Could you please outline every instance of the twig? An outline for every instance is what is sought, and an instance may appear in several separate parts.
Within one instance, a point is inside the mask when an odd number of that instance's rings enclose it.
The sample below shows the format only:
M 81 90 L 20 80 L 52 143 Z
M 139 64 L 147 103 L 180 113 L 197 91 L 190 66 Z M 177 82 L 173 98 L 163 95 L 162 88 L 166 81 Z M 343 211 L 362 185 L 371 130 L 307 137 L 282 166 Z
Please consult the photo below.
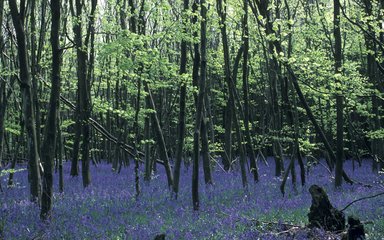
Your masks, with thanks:
M 276 235 L 282 235 L 283 234 L 292 232 L 292 231 L 300 229 L 299 227 L 293 227 L 287 230 L 276 233 Z
M 228 173 L 221 165 L 215 158 L 210 155 L 211 160 L 215 162 L 223 172 Z
M 282 225 L 292 227 L 300 228 L 304 228 L 304 226 L 298 225 L 287 223 L 280 222 L 262 221 L 258 219 L 253 218 L 249 218 L 245 216 L 241 216 L 236 218 L 241 218 L 248 221 L 256 222 L 257 224 L 261 224 L 278 225 Z M 228 217 L 234 217 L 229 214 L 222 212 L 220 213 Z
M 383 195 L 384 195 L 384 192 L 380 192 L 382 193 L 379 193 L 375 195 L 370 196 L 361 198 L 353 201 L 344 207 L 341 211 L 344 211 L 345 210 L 353 204 L 359 201 L 360 201 L 373 198 Z

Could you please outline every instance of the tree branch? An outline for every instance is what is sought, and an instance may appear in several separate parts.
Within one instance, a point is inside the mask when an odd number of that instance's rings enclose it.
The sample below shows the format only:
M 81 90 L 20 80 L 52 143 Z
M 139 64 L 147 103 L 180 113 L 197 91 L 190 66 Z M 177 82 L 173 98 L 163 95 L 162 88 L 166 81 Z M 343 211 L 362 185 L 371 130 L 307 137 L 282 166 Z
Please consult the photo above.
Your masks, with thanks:
M 384 195 L 384 192 L 380 192 L 382 193 L 379 193 L 375 195 L 370 196 L 361 198 L 353 201 L 347 205 L 341 210 L 339 211 L 343 211 L 345 210 L 353 204 L 360 201 L 373 198 L 383 195 Z

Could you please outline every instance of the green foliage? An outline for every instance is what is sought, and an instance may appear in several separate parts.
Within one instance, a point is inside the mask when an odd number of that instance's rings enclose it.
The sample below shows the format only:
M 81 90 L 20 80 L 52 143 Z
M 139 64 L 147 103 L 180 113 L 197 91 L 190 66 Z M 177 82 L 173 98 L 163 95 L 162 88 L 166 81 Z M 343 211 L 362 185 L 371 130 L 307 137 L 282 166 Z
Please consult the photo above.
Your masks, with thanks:
M 343 60 L 341 72 L 336 74 L 334 68 L 333 10 L 330 3 L 322 1 L 312 3 L 294 0 L 280 2 L 268 1 L 269 20 L 248 8 L 248 37 L 250 41 L 249 58 L 248 88 L 250 101 L 250 119 L 252 143 L 256 150 L 271 152 L 272 141 L 279 141 L 286 153 L 294 139 L 294 133 L 287 120 L 282 91 L 288 88 L 289 101 L 295 111 L 294 116 L 297 124 L 300 149 L 304 154 L 312 154 L 323 148 L 291 83 L 285 87 L 282 79 L 290 77 L 284 65 L 288 64 L 294 71 L 302 91 L 316 119 L 332 143 L 336 132 L 336 110 L 335 95 L 342 94 L 345 102 L 344 119 L 346 138 L 351 138 L 348 127 L 352 126 L 355 139 L 346 139 L 346 151 L 351 151 L 351 144 L 359 145 L 356 152 L 365 152 L 365 147 L 356 140 L 366 137 L 370 140 L 383 139 L 383 130 L 373 130 L 374 117 L 371 97 L 373 93 L 383 100 L 383 94 L 378 89 L 378 83 L 368 77 L 367 55 L 374 55 L 376 61 L 382 65 L 384 58 L 380 44 L 376 43 L 377 52 L 367 48 L 369 37 L 357 26 L 342 16 L 341 21 Z M 194 13 L 191 7 L 186 11 L 182 11 L 183 1 L 143 1 L 146 34 L 139 25 L 141 1 L 133 12 L 120 1 L 112 0 L 100 2 L 96 15 L 96 32 L 94 41 L 95 61 L 89 73 L 92 104 L 92 117 L 115 137 L 123 133 L 123 141 L 128 144 L 135 138 L 134 124 L 136 109 L 140 108 L 137 125 L 142 148 L 144 143 L 154 144 L 151 135 L 148 140 L 143 136 L 145 119 L 152 114 L 157 114 L 170 152 L 175 152 L 179 108 L 180 86 L 187 86 L 185 152 L 190 153 L 193 148 L 193 135 L 195 111 L 195 97 L 199 90 L 192 82 L 194 54 L 194 44 L 200 45 L 200 5 Z M 214 126 L 210 133 L 210 150 L 220 155 L 223 151 L 225 113 L 230 91 L 225 81 L 223 42 L 221 38 L 220 23 L 215 0 L 207 0 L 207 97 L 208 123 Z M 6 91 L 12 93 L 8 103 L 5 125 L 5 137 L 12 145 L 19 141 L 23 131 L 20 118 L 22 107 L 19 85 L 10 86 L 11 81 L 18 73 L 16 61 L 17 49 L 8 35 L 4 40 L 4 54 L 5 62 L 1 62 L 0 81 L 6 83 Z M 72 103 L 77 101 L 76 49 L 73 42 L 73 25 L 82 23 L 84 40 L 87 36 L 86 29 L 89 17 L 85 12 L 79 17 L 68 16 L 66 20 L 66 33 L 62 30 L 61 44 L 63 48 L 62 76 L 62 95 Z M 232 75 L 237 69 L 237 78 L 233 79 L 240 105 L 244 106 L 242 57 L 236 70 L 233 65 L 243 43 L 242 37 L 243 1 L 225 1 L 226 17 L 225 23 L 228 36 L 230 71 Z M 41 55 L 36 66 L 31 66 L 36 72 L 37 90 L 41 124 L 37 137 L 42 138 L 47 112 L 50 87 L 51 50 L 49 42 L 50 30 L 47 24 L 47 30 L 39 35 L 44 41 L 35 52 Z M 366 31 L 370 31 L 378 38 L 383 31 L 381 24 L 382 12 L 377 1 L 372 1 L 372 14 L 366 14 L 363 6 L 353 1 L 343 8 L 346 15 Z M 71 107 L 61 104 L 61 129 L 66 149 L 70 150 L 74 144 L 76 113 Z M 187 72 L 179 75 L 181 43 L 187 40 Z M 272 112 L 272 87 L 277 93 L 279 128 L 274 130 Z M 157 110 L 150 109 L 145 100 L 148 95 L 143 86 L 144 82 L 149 84 Z M 104 138 L 96 134 L 93 151 L 104 151 L 104 145 L 98 142 Z M 241 130 L 245 131 L 243 117 L 240 113 L 240 107 L 236 105 L 236 111 Z M 271 60 L 278 59 L 279 69 L 272 69 Z M 130 24 L 134 16 L 136 23 L 136 32 L 132 31 Z M 272 42 L 281 44 L 283 50 L 279 53 Z M 237 136 L 233 133 L 233 145 L 237 151 Z M 276 87 L 272 82 L 271 75 L 277 73 Z M 32 43 L 31 35 L 27 30 L 27 42 Z M 14 146 L 6 146 L 6 151 L 11 152 Z M 140 85 L 140 103 L 136 102 Z M 379 119 L 384 112 L 379 106 Z M 81 50 L 90 51 L 91 45 Z M 194 16 L 198 21 L 192 23 Z M 30 61 L 33 56 L 29 50 Z M 376 69 L 377 79 L 380 71 Z M 21 141 L 26 145 L 25 137 Z M 271 23 L 272 29 L 267 28 Z
M 21 129 L 20 125 L 19 125 L 15 123 L 10 122 L 6 122 L 5 127 L 5 131 L 16 136 L 19 136 L 20 135 L 22 130 Z
M 21 169 L 13 169 L 1 170 L 0 175 L 0 177 L 6 176 L 12 173 L 13 174 L 19 172 L 25 171 L 28 169 L 24 168 L 19 168 Z
M 367 134 L 368 138 L 373 140 L 374 139 L 384 139 L 384 129 L 378 129 L 380 130 L 372 131 L 367 132 Z

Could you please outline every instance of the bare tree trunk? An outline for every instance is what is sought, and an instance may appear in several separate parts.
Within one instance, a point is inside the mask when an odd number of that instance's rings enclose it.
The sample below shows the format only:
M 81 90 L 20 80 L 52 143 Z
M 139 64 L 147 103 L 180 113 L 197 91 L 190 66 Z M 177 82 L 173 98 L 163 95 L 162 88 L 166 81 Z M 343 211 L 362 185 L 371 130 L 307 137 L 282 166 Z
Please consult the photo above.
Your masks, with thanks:
M 4 136 L 4 132 L 5 114 L 7 105 L 6 90 L 6 82 L 4 81 L 0 81 L 0 170 L 1 172 L 2 164 L 3 148 Z M 2 32 L 3 18 L 4 0 L 0 0 L 0 46 L 3 46 L 4 38 L 3 40 Z M 0 57 L 0 67 L 5 68 L 4 64 L 3 57 Z M 3 191 L 2 186 L 0 180 L 0 189 L 1 193 Z M 3 47 L 0 47 L 0 52 L 3 52 Z
M 281 47 L 276 47 L 281 45 L 278 40 L 268 40 L 268 50 L 270 55 L 272 56 L 269 62 L 267 62 L 269 71 L 270 88 L 271 104 L 272 134 L 272 146 L 273 154 L 275 158 L 275 175 L 280 176 L 282 172 L 284 167 L 283 160 L 283 156 L 282 149 L 279 138 L 281 129 L 281 118 L 279 102 L 278 93 L 278 81 L 281 82 L 281 72 L 280 65 L 278 60 L 275 56 L 275 51 L 280 52 L 282 51 Z M 265 33 L 267 36 L 277 34 L 273 27 L 273 21 L 271 15 L 271 10 L 269 6 L 271 2 L 270 0 L 261 0 L 256 2 L 260 15 L 266 20 Z M 278 15 L 279 13 L 278 8 L 276 11 Z M 253 9 L 254 13 L 255 15 L 255 9 Z
M 57 131 L 59 141 L 57 154 L 59 159 L 58 162 L 59 180 L 59 192 L 62 193 L 64 192 L 63 165 L 64 144 L 64 142 L 61 129 L 61 119 L 60 112 L 59 110 L 58 115 Z
M 226 10 L 225 3 L 223 4 L 222 0 L 217 0 L 217 9 L 220 19 L 222 42 L 223 42 L 224 62 L 224 67 L 226 79 L 227 88 L 229 89 L 229 96 L 231 107 L 233 110 L 232 114 L 234 119 L 234 123 L 236 128 L 236 135 L 239 142 L 240 160 L 241 165 L 243 161 L 245 162 L 247 157 L 246 153 L 250 154 L 250 161 L 251 171 L 254 177 L 254 181 L 258 181 L 258 173 L 256 164 L 256 160 L 252 146 L 252 142 L 249 131 L 249 109 L 248 110 L 248 114 L 244 112 L 243 108 L 236 90 L 235 81 L 237 77 L 238 63 L 241 58 L 241 54 L 246 47 L 248 49 L 247 39 L 243 38 L 245 42 L 245 46 L 240 49 L 235 60 L 234 68 L 232 75 L 230 70 L 229 47 L 226 26 Z M 248 129 L 245 131 L 247 143 L 243 145 L 244 141 L 241 132 L 237 133 L 238 129 L 240 132 L 239 123 L 239 119 L 238 114 L 236 111 L 236 106 L 235 101 L 237 102 L 240 114 L 244 121 L 248 121 Z M 248 84 L 247 77 L 248 71 L 247 64 L 243 64 L 243 85 L 245 81 L 245 86 L 243 86 L 243 92 L 246 91 L 245 96 L 248 100 L 248 92 L 247 88 Z M 246 176 L 242 172 L 243 184 L 246 187 Z M 248 53 L 245 53 L 245 58 L 243 54 L 243 60 L 248 61 Z M 244 32 L 248 29 L 243 29 Z M 245 24 L 243 19 L 243 25 Z M 246 149 L 243 149 L 245 145 Z
M 79 175 L 79 168 L 78 164 L 79 154 L 80 143 L 81 133 L 81 123 L 80 118 L 79 107 L 77 107 L 74 114 L 75 114 L 75 122 L 76 120 L 75 127 L 75 136 L 73 148 L 73 153 L 71 164 L 71 168 L 70 175 L 74 177 Z M 79 97 L 79 94 L 77 92 L 78 97 L 77 98 Z M 79 101 L 78 99 L 77 102 Z
M 150 137 L 150 118 L 147 114 L 145 117 L 144 130 L 144 134 L 145 142 L 144 146 L 145 164 L 145 175 L 144 179 L 145 181 L 149 181 L 151 178 L 151 176 L 153 164 L 154 161 L 151 160 L 150 151 L 150 145 L 148 141 L 149 141 Z M 148 96 L 145 97 L 146 108 L 150 108 L 150 101 Z
M 183 153 L 184 145 L 185 132 L 185 128 L 186 96 L 186 83 L 182 83 L 180 88 L 179 111 L 178 128 L 177 147 L 175 164 L 174 169 L 174 181 L 173 190 L 175 194 L 175 199 L 178 196 L 179 186 L 180 170 Z M 187 74 L 187 40 L 183 38 L 181 43 L 181 47 L 180 68 L 179 73 L 183 78 L 183 74 Z M 183 12 L 185 15 L 189 8 L 189 0 L 183 0 Z M 184 24 L 184 32 L 186 32 L 186 26 L 188 22 L 186 16 L 182 15 L 182 20 Z
M 335 187 L 340 187 L 342 184 L 343 162 L 343 130 L 344 125 L 343 122 L 343 99 L 341 85 L 341 81 L 336 78 L 336 83 L 337 85 L 336 89 L 337 93 L 336 97 L 337 119 L 337 146 L 336 157 L 335 180 Z M 335 76 L 343 74 L 341 70 L 342 64 L 342 44 L 340 24 L 340 4 L 339 0 L 334 0 L 334 33 L 335 45 L 334 49 L 335 65 L 334 64 L 335 70 Z
M 90 38 L 93 39 L 94 29 L 95 14 L 97 2 L 96 0 L 91 0 L 91 8 L 89 16 L 88 27 L 86 37 L 83 43 L 82 26 L 81 21 L 75 21 L 73 28 L 75 39 L 74 39 L 77 51 L 77 59 L 78 95 L 78 103 L 77 105 L 79 113 L 76 124 L 81 127 L 82 142 L 81 147 L 82 159 L 82 170 L 83 186 L 86 187 L 90 184 L 90 160 L 89 155 L 90 133 L 90 128 L 88 120 L 89 120 L 91 112 L 90 101 L 90 79 L 87 78 L 88 43 Z M 75 10 L 71 1 L 71 10 L 73 17 L 81 18 L 83 11 L 83 5 L 81 0 L 75 0 Z
M 13 22 L 16 31 L 16 35 L 18 46 L 18 50 L 20 73 L 20 87 L 22 91 L 24 116 L 28 135 L 29 168 L 31 177 L 30 188 L 32 201 L 40 201 L 41 193 L 41 179 L 39 167 L 40 162 L 39 157 L 38 145 L 34 113 L 35 111 L 31 86 L 32 83 L 29 70 L 28 57 L 24 27 L 25 0 L 20 2 L 20 13 L 18 9 L 16 0 L 8 0 Z
M 148 93 L 149 97 L 150 108 L 154 111 L 152 114 L 152 124 L 153 124 L 156 136 L 156 142 L 157 142 L 160 155 L 160 157 L 163 161 L 167 176 L 168 184 L 169 188 L 173 186 L 173 179 L 171 167 L 169 161 L 168 155 L 164 138 L 163 134 L 157 114 L 151 91 L 150 92 L 149 86 L 147 81 L 144 81 L 144 90 Z
M 380 92 L 380 86 L 379 79 L 380 75 L 377 70 L 377 65 L 376 61 L 377 53 L 377 49 L 375 41 L 373 41 L 372 37 L 375 37 L 375 32 L 372 26 L 373 26 L 372 20 L 368 18 L 367 23 L 368 27 L 366 36 L 365 37 L 365 41 L 367 50 L 367 73 L 369 80 L 373 85 L 373 92 L 377 88 Z M 371 143 L 372 155 L 373 153 L 372 170 L 374 172 L 378 172 L 379 168 L 379 164 L 380 152 L 382 148 L 383 142 L 381 139 L 372 139 Z M 373 118 L 372 130 L 375 131 L 379 130 L 381 128 L 379 108 L 379 98 L 374 94 L 371 99 L 372 106 Z M 367 17 L 372 16 L 372 2 L 368 0 L 364 0 L 363 2 L 365 6 L 364 10 Z
M 312 123 L 315 129 L 315 130 L 320 137 L 330 157 L 333 162 L 336 162 L 336 156 L 333 151 L 331 146 L 324 133 L 322 129 L 317 122 L 317 121 L 302 92 L 299 84 L 298 83 L 297 78 L 293 71 L 289 65 L 286 65 L 287 69 L 290 74 L 291 74 L 292 78 L 292 82 L 301 102 L 303 106 L 306 111 L 308 117 Z M 347 183 L 353 184 L 354 183 L 343 170 L 342 175 L 344 179 Z
M 250 161 L 251 172 L 253 175 L 255 183 L 259 180 L 258 172 L 256 162 L 256 158 L 253 146 L 253 144 L 250 132 L 249 121 L 250 123 L 249 116 L 249 94 L 248 71 L 248 65 L 249 45 L 249 41 L 248 18 L 248 0 L 244 0 L 243 3 L 244 13 L 242 25 L 243 25 L 243 31 L 242 36 L 244 48 L 243 57 L 243 65 L 242 69 L 243 71 L 242 75 L 243 85 L 244 110 L 244 121 L 246 141 L 247 142 L 246 147 L 247 145 L 246 157 L 249 157 Z
M 43 183 L 42 206 L 40 215 L 40 219 L 47 220 L 51 217 L 53 193 L 53 177 L 54 159 L 56 147 L 57 133 L 58 119 L 60 99 L 61 77 L 60 75 L 62 59 L 61 61 L 60 37 L 59 30 L 60 32 L 61 0 L 51 0 L 51 14 L 52 14 L 51 31 L 52 64 L 51 89 L 49 105 L 49 110 L 47 120 L 45 124 L 44 139 L 43 144 L 42 161 L 44 166 Z
M 205 4 L 205 0 L 201 0 L 200 3 L 200 17 L 201 15 L 200 31 L 200 78 L 199 78 L 197 103 L 196 110 L 195 125 L 194 129 L 193 154 L 193 160 L 192 183 L 192 192 L 193 210 L 199 210 L 200 205 L 198 184 L 200 151 L 199 140 L 200 142 L 200 133 L 202 121 L 204 108 L 205 87 L 207 62 L 206 55 L 206 45 L 207 41 L 206 34 L 207 29 L 206 20 L 207 9 Z M 196 0 L 194 4 L 198 5 L 198 1 Z M 198 64 L 194 64 L 194 67 L 198 66 Z M 195 62 L 197 58 L 195 55 Z
M 201 136 L 201 143 L 202 145 L 201 150 L 203 163 L 204 179 L 206 184 L 213 184 L 213 182 L 211 172 L 210 158 L 209 151 L 209 147 L 207 123 L 206 108 L 205 103 L 206 105 L 205 98 L 204 100 L 203 113 L 201 127 L 200 132 L 201 130 L 200 138 Z M 203 97 L 206 98 L 206 96 Z

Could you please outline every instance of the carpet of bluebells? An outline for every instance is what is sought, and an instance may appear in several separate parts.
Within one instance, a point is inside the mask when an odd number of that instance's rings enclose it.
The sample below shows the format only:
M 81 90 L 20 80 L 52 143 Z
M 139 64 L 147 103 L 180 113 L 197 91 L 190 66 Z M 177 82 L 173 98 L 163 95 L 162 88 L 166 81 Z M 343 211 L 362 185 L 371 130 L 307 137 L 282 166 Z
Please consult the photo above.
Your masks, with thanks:
M 26 171 L 15 172 L 15 186 L 0 193 L 0 229 L 4 239 L 153 239 L 156 234 L 165 233 L 168 239 L 311 239 L 306 231 L 298 231 L 293 235 L 279 235 L 286 225 L 274 226 L 254 221 L 256 219 L 266 222 L 283 223 L 305 226 L 311 201 L 308 189 L 311 184 L 317 184 L 325 188 L 334 206 L 340 209 L 356 199 L 384 191 L 384 175 L 371 174 L 371 163 L 367 160 L 353 171 L 351 161 L 347 161 L 345 165 L 346 172 L 354 179 L 373 186 L 369 188 L 359 184 L 351 185 L 344 184 L 342 190 L 335 191 L 329 172 L 321 163 L 309 169 L 306 187 L 300 187 L 299 169 L 297 169 L 298 177 L 298 193 L 292 190 L 291 181 L 287 181 L 286 193 L 283 197 L 279 190 L 281 178 L 274 177 L 273 160 L 268 166 L 259 162 L 260 183 L 250 183 L 248 193 L 243 190 L 239 170 L 227 173 L 218 168 L 213 171 L 214 185 L 207 188 L 204 183 L 200 185 L 201 210 L 197 212 L 192 210 L 191 195 L 191 169 L 183 169 L 180 185 L 180 192 L 178 200 L 174 200 L 167 188 L 167 182 L 162 166 L 158 166 L 158 170 L 149 184 L 141 182 L 141 196 L 135 200 L 133 163 L 119 174 L 112 172 L 110 165 L 100 164 L 91 168 L 93 182 L 90 187 L 83 189 L 81 177 L 69 177 L 70 163 L 64 165 L 65 183 L 65 190 L 63 194 L 58 193 L 57 174 L 55 178 L 55 187 L 53 217 L 49 224 L 40 222 L 38 208 L 29 201 L 29 191 Z M 384 195 L 379 197 L 358 202 L 354 204 L 345 211 L 346 215 L 356 214 L 363 221 L 371 221 L 365 225 L 368 239 L 384 239 Z M 316 239 L 326 239 L 321 236 L 323 232 L 318 229 Z M 7 176 L 1 177 L 3 188 L 6 186 Z M 202 172 L 200 178 L 203 183 Z

